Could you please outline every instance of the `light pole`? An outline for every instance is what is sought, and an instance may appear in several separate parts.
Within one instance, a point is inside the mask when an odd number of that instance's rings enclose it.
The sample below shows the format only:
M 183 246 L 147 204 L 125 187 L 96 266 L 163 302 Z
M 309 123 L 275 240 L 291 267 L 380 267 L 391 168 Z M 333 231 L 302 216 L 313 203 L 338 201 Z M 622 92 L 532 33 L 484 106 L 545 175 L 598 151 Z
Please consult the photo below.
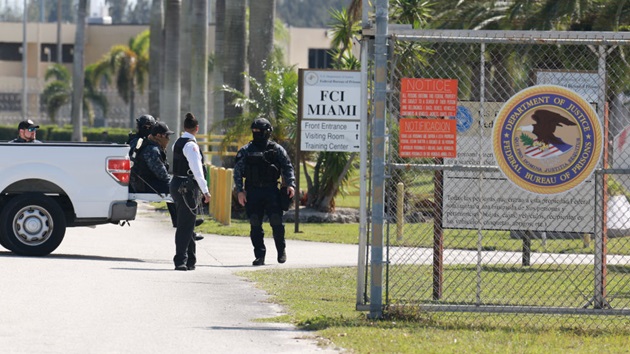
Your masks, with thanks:
M 28 106 L 27 97 L 27 25 L 27 0 L 23 0 L 23 32 L 22 55 L 23 83 L 22 94 L 22 119 L 25 120 L 27 119 L 27 104 Z

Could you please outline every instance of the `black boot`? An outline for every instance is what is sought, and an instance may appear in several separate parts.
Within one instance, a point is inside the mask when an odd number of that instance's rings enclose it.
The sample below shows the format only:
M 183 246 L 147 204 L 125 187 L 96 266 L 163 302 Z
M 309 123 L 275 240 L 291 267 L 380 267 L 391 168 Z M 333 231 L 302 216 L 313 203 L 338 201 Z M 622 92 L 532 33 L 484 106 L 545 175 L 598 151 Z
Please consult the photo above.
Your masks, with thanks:
M 282 252 L 278 252 L 278 257 L 277 259 L 278 263 L 285 263 L 287 259 L 286 252 L 284 249 Z

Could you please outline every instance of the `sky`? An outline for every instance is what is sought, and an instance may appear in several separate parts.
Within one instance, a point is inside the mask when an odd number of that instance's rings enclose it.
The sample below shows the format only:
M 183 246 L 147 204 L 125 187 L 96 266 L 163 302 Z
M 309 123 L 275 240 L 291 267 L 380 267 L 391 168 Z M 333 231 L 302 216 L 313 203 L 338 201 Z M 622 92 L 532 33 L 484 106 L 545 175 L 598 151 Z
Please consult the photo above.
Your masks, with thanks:
M 105 0 L 90 0 L 90 7 L 89 16 L 99 17 L 102 16 L 103 12 L 105 8 Z M 0 6 L 9 6 L 20 11 L 23 9 L 24 0 L 0 0 Z M 135 3 L 135 0 L 129 0 L 129 3 Z M 50 0 L 44 0 L 47 1 L 52 1 Z M 31 0 L 27 0 L 30 2 Z

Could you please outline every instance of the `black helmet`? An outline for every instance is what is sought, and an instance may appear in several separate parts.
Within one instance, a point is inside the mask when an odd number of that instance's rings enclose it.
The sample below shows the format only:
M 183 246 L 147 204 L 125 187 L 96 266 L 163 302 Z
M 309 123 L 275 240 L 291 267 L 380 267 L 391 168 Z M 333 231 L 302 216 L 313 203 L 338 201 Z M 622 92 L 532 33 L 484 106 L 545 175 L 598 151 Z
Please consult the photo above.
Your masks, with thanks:
M 145 114 L 136 119 L 137 125 L 138 130 L 140 130 L 144 127 L 149 126 L 149 128 L 155 125 L 156 124 L 156 120 L 152 115 L 146 114 Z
M 272 132 L 273 128 L 271 124 L 267 119 L 263 118 L 256 118 L 253 122 L 251 126 L 251 129 L 257 128 L 264 132 Z

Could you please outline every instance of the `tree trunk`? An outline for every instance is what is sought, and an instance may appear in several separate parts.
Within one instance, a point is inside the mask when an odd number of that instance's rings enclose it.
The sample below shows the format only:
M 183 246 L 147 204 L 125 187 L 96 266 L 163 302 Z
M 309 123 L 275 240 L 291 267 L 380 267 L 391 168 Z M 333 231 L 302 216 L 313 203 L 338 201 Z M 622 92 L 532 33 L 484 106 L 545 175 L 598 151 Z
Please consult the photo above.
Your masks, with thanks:
M 180 20 L 180 68 L 181 72 L 180 77 L 181 82 L 180 83 L 181 88 L 180 111 L 179 116 L 184 117 L 186 113 L 191 111 L 190 105 L 191 89 L 191 51 L 192 43 L 191 39 L 192 17 L 192 7 L 191 0 L 182 0 Z M 193 112 L 196 117 L 199 112 Z
M 259 82 L 264 82 L 264 68 L 263 63 L 268 62 L 273 50 L 274 36 L 275 0 L 258 0 L 256 1 L 250 1 L 249 32 L 249 46 L 248 55 L 249 75 Z
M 72 141 L 82 141 L 82 108 L 84 84 L 84 62 L 85 34 L 87 25 L 86 18 L 88 0 L 79 0 L 76 34 L 75 35 L 73 66 L 73 86 L 71 112 L 71 119 L 73 127 Z
M 229 86 L 239 91 L 244 92 L 245 80 L 243 76 L 245 69 L 246 49 L 245 45 L 246 41 L 246 32 L 245 23 L 246 13 L 245 0 L 231 0 L 226 1 L 225 22 L 225 40 L 224 44 L 225 48 L 225 59 L 223 63 L 224 71 L 224 84 Z M 233 95 L 225 93 L 225 107 L 224 109 L 225 119 L 229 120 L 242 114 L 242 109 L 235 107 L 232 103 Z
M 165 16 L 165 68 L 169 68 L 165 70 L 164 85 L 164 96 L 161 119 L 175 132 L 175 136 L 179 136 L 181 131 L 181 120 L 179 116 L 180 108 L 180 68 L 179 51 L 180 47 L 179 38 L 179 28 L 181 4 L 181 0 L 167 0 Z M 172 162 L 172 149 L 167 148 L 168 159 Z
M 328 211 L 332 210 L 334 206 L 333 204 L 333 200 L 343 180 L 347 174 L 351 166 L 353 161 L 357 154 L 353 152 L 348 159 L 341 174 L 337 178 L 334 182 L 331 190 L 325 195 L 321 198 L 321 202 L 317 209 L 322 210 Z
M 132 128 L 136 125 L 135 122 L 135 92 L 136 88 L 135 79 L 132 79 L 130 84 L 129 91 L 129 113 L 130 123 Z
M 163 73 L 161 60 L 163 44 L 163 30 L 164 20 L 163 16 L 164 12 L 163 0 L 153 0 L 151 11 L 150 31 L 149 68 L 149 114 L 157 117 L 161 117 L 160 110 L 160 92 Z
M 213 106 L 212 119 L 213 123 L 219 122 L 224 120 L 225 95 L 221 88 L 224 83 L 224 68 L 223 64 L 225 55 L 224 51 L 225 29 L 225 0 L 216 0 L 215 9 L 215 37 L 214 60 L 214 66 L 211 79 L 212 83 L 213 99 Z M 218 156 L 213 156 L 211 161 L 214 166 L 222 166 L 222 159 Z
M 200 121 L 200 129 L 202 134 L 207 134 L 208 118 L 208 104 L 207 100 L 208 94 L 208 70 L 207 59 L 208 47 L 207 43 L 208 35 L 208 30 L 207 11 L 208 13 L 207 1 L 194 1 L 192 8 L 192 26 L 191 41 L 196 44 L 191 47 L 191 69 L 192 73 L 191 82 L 191 102 L 190 107 L 192 111 Z

